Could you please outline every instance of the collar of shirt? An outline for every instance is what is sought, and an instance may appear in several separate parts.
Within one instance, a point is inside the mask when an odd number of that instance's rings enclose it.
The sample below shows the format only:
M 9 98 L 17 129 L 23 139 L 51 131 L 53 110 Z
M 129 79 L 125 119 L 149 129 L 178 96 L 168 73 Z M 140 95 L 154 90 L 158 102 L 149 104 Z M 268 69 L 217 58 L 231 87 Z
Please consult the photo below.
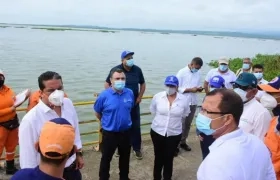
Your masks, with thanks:
M 220 146 L 226 141 L 231 139 L 242 135 L 243 133 L 241 129 L 238 129 L 234 131 L 224 135 L 215 140 L 213 144 L 209 147 L 209 150 L 212 151 L 219 147 Z
M 47 106 L 40 98 L 38 105 L 39 108 L 43 110 L 44 113 L 46 113 L 52 110 L 49 106 Z
M 228 68 L 227 72 L 223 73 L 220 72 L 218 67 L 217 69 L 216 67 L 216 71 L 220 74 L 227 75 L 229 74 L 231 70 L 229 69 Z
M 163 98 L 167 99 L 168 97 L 166 92 L 165 91 L 163 92 L 162 93 L 160 97 Z M 178 91 L 175 99 L 174 102 L 178 99 L 179 100 L 183 99 L 180 97 Z
M 110 87 L 108 91 L 112 94 L 123 94 L 127 92 L 127 90 L 125 87 L 120 93 L 116 91 L 111 87 Z

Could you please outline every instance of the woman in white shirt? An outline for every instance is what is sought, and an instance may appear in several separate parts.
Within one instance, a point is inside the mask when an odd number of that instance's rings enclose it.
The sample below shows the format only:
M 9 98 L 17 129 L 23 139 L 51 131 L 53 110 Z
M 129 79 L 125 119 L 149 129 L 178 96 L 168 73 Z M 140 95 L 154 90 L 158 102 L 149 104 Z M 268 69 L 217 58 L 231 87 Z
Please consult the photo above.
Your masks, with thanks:
M 178 80 L 176 76 L 168 76 L 165 81 L 166 91 L 160 92 L 156 94 L 153 98 L 150 106 L 150 110 L 154 118 L 152 122 L 151 128 L 151 132 L 150 132 L 154 147 L 154 152 L 155 156 L 154 163 L 154 180 L 162 180 L 162 169 L 163 171 L 163 178 L 166 180 L 171 180 L 173 168 L 173 161 L 174 155 L 181 138 L 182 130 L 182 120 L 188 115 L 190 111 L 189 104 L 189 99 L 183 95 L 179 93 L 177 93 L 178 89 Z

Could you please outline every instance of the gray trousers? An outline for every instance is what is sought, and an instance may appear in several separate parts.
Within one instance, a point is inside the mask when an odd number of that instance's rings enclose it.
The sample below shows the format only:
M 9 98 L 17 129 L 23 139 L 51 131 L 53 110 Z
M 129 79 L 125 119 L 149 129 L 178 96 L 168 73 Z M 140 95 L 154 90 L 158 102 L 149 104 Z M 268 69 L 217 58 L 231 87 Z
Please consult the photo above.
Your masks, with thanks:
M 190 105 L 190 113 L 182 122 L 182 135 L 181 139 L 180 144 L 186 144 L 186 140 L 188 137 L 191 125 L 195 114 L 197 105 Z

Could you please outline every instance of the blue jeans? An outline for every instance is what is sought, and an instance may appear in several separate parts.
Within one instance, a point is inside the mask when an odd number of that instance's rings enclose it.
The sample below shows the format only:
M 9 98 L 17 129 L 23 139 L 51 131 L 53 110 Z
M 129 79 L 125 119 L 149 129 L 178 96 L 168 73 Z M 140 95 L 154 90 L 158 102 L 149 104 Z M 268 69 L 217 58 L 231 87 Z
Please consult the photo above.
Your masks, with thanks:
M 141 135 L 141 131 L 140 124 L 141 126 L 140 117 L 140 108 L 139 104 L 138 104 L 133 107 L 131 111 L 132 128 L 131 135 L 131 143 L 134 151 L 140 151 L 141 149 L 141 141 L 142 143 Z

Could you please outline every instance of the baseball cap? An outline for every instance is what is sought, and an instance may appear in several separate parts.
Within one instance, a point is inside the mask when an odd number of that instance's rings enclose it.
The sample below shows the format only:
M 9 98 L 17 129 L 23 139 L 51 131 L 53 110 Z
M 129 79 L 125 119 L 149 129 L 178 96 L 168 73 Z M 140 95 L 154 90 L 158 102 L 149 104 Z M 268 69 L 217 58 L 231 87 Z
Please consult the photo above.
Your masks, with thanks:
M 261 84 L 257 86 L 264 91 L 273 93 L 274 92 L 280 92 L 280 76 L 276 77 L 271 81 L 267 84 Z
M 128 55 L 134 55 L 134 52 L 128 51 L 123 51 L 121 54 L 121 59 L 123 59 Z
M 244 72 L 240 74 L 237 79 L 234 83 L 239 85 L 242 86 L 251 86 L 255 88 L 257 87 L 257 81 L 256 77 L 252 74 L 250 73 Z
M 209 82 L 210 86 L 214 87 L 215 88 L 219 88 L 224 87 L 224 85 L 225 81 L 223 77 L 219 76 L 215 76 L 211 78 Z
M 221 58 L 218 60 L 219 64 L 227 64 L 228 65 L 229 63 L 229 59 L 224 57 L 222 58 Z
M 172 75 L 171 76 L 167 76 L 165 80 L 165 83 L 163 84 L 167 85 L 178 86 L 179 84 L 178 78 L 176 76 Z
M 54 119 L 49 121 L 44 124 L 41 130 L 40 136 L 39 139 L 39 145 L 42 155 L 50 159 L 61 159 L 70 154 L 71 150 L 73 149 L 75 137 L 75 131 L 71 124 L 65 119 L 63 118 L 56 118 Z M 53 152 L 60 154 L 59 156 L 51 156 L 50 152 L 54 153 Z

